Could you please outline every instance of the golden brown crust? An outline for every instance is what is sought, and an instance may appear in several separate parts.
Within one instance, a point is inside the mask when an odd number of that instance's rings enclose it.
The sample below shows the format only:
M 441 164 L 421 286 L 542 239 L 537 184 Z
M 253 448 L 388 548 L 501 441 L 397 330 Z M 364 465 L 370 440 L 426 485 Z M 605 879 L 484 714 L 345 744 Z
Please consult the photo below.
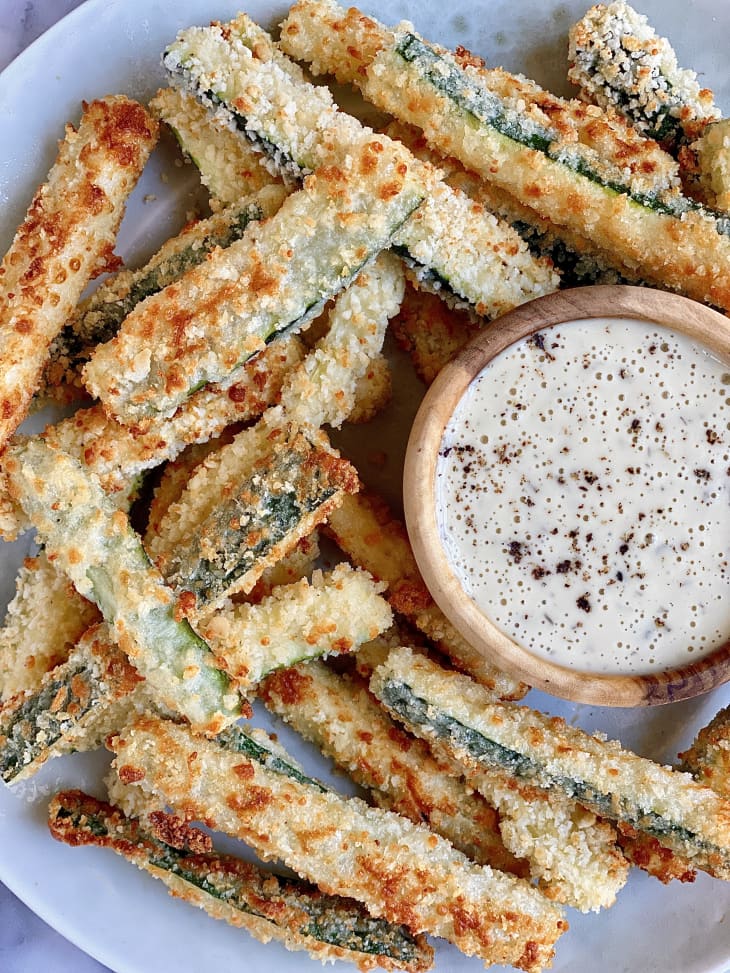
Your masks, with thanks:
M 687 884 L 695 881 L 696 871 L 689 862 L 669 849 L 664 847 L 654 838 L 621 822 L 618 826 L 618 843 L 629 862 L 666 884 L 674 880 Z
M 700 782 L 710 787 L 723 797 L 730 798 L 730 708 L 721 709 L 708 725 L 702 728 L 688 750 L 679 754 L 683 768 L 689 771 Z
M 446 303 L 433 294 L 408 286 L 399 314 L 392 322 L 394 335 L 400 347 L 410 355 L 417 374 L 426 385 L 430 385 L 444 365 L 466 344 L 478 329 L 466 312 L 449 308 Z
M 40 380 L 48 347 L 71 313 L 87 281 L 96 274 L 116 268 L 113 246 L 126 201 L 156 140 L 159 127 L 140 104 L 120 95 L 85 104 L 78 132 L 69 125 L 47 182 L 39 188 L 0 268 L 0 334 L 3 343 L 2 370 L 0 377 L 0 445 L 4 444 L 23 419 Z

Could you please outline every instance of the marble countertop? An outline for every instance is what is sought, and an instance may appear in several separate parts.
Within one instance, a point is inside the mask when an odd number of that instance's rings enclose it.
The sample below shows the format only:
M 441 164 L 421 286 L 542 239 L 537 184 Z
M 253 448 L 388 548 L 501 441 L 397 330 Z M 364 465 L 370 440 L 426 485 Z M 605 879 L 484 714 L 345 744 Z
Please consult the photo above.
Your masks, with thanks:
M 33 913 L 0 882 L 0 970 L 4 973 L 106 973 L 108 969 L 83 953 L 54 931 Z M 82 0 L 3 0 L 0 4 L 0 71 L 42 33 L 73 9 L 81 4 Z

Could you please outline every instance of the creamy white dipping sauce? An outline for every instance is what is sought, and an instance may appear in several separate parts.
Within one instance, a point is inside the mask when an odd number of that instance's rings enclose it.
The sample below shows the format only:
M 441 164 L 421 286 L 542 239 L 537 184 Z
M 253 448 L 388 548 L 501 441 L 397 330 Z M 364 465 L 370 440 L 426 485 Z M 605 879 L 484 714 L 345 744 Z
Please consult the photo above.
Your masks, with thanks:
M 481 612 L 521 646 L 560 665 L 597 673 L 647 673 L 695 661 L 730 638 L 730 602 L 728 594 L 730 529 L 730 368 L 689 338 L 658 325 L 633 320 L 608 318 L 563 323 L 513 345 L 489 363 L 469 386 L 445 430 L 437 463 L 436 492 L 441 536 L 450 565 Z

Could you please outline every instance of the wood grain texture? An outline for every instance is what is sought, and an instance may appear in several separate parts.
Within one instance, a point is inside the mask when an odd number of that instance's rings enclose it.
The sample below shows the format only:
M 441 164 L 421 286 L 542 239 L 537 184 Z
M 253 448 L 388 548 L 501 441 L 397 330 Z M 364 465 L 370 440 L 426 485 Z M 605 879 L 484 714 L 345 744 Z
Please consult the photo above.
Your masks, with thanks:
M 524 649 L 498 629 L 467 594 L 448 561 L 441 540 L 435 491 L 435 477 L 439 450 L 445 427 L 469 384 L 490 360 L 511 344 L 548 327 L 575 320 L 606 317 L 640 319 L 667 326 L 694 339 L 712 350 L 721 360 L 730 362 L 730 319 L 701 304 L 673 294 L 639 287 L 605 285 L 561 291 L 522 306 L 481 331 L 440 373 L 424 398 L 411 430 L 404 467 L 404 506 L 407 527 L 417 562 L 432 596 L 448 618 L 488 659 L 519 678 L 551 694 L 582 703 L 623 707 L 661 704 L 685 699 L 707 692 L 730 679 L 730 640 L 693 664 L 646 675 L 605 675 L 559 666 Z

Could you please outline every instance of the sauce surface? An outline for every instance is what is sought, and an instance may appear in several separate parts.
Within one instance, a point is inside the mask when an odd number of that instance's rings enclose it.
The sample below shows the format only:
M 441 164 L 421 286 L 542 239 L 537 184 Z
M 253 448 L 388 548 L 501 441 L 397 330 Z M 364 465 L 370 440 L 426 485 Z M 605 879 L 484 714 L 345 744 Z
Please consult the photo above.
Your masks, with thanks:
M 451 567 L 476 605 L 507 635 L 532 652 L 558 664 L 589 672 L 642 674 L 693 662 L 730 638 L 729 557 L 730 542 L 730 367 L 694 341 L 663 326 L 634 320 L 609 318 L 560 324 L 513 345 L 490 362 L 471 383 L 446 427 L 437 463 L 436 490 L 441 537 Z

